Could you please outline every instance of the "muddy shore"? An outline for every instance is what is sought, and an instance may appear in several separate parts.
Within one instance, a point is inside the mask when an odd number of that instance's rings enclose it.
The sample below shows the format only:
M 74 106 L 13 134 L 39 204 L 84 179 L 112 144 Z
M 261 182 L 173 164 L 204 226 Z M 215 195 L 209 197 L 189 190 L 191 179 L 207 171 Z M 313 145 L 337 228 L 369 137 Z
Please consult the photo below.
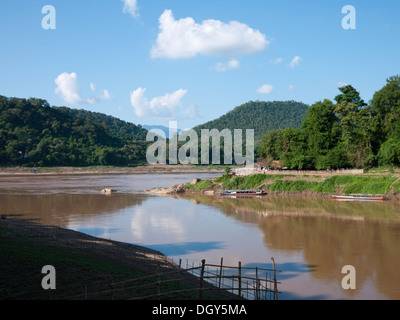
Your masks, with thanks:
M 43 225 L 31 221 L 6 218 L 0 220 L 0 247 L 2 271 L 0 275 L 0 299 L 13 300 L 83 300 L 87 298 L 97 300 L 124 300 L 133 298 L 132 290 L 121 290 L 119 294 L 102 296 L 82 295 L 84 288 L 92 293 L 96 291 L 100 292 L 109 290 L 112 283 L 130 281 L 134 278 L 162 273 L 179 271 L 179 266 L 173 262 L 160 252 L 144 247 L 91 236 L 61 227 Z M 57 291 L 47 293 L 39 286 L 44 275 L 39 272 L 44 264 L 54 265 L 57 269 Z M 181 271 L 182 280 L 180 285 L 199 289 L 199 279 Z M 218 294 L 218 299 L 235 300 L 239 297 L 229 292 L 223 291 Z M 181 296 L 178 300 L 197 300 L 198 293 Z M 214 300 L 212 295 L 207 299 Z M 205 287 L 213 287 L 206 283 Z

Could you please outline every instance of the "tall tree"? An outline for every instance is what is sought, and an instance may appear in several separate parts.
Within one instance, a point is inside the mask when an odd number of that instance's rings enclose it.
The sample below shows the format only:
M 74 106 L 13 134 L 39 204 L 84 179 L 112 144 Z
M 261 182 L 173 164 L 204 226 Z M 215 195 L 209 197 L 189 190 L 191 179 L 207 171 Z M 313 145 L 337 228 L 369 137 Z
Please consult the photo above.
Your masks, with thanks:
M 396 126 L 400 120 L 400 75 L 390 77 L 386 81 L 386 85 L 380 90 L 375 93 L 371 102 L 372 112 L 374 119 L 374 132 L 377 140 L 375 141 L 377 147 L 390 137 L 392 133 L 396 130 Z
M 326 153 L 335 146 L 338 141 L 340 133 L 339 129 L 338 118 L 335 113 L 335 106 L 331 101 L 326 99 L 326 100 L 318 102 L 311 106 L 308 111 L 305 119 L 302 125 L 302 129 L 307 141 L 308 148 L 313 156 L 318 156 Z
M 355 167 L 363 167 L 370 158 L 373 153 L 371 140 L 372 140 L 372 121 L 371 108 L 361 98 L 358 92 L 350 85 L 339 88 L 341 94 L 335 97 L 336 104 L 335 111 L 338 117 L 342 131 L 342 138 L 350 163 Z

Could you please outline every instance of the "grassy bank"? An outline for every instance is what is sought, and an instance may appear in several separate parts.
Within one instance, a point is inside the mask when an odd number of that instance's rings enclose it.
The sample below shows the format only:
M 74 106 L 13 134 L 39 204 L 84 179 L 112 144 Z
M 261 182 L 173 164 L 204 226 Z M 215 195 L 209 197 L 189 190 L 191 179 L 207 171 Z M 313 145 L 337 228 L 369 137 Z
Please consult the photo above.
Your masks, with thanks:
M 276 174 L 272 175 L 266 174 L 257 174 L 246 176 L 238 176 L 224 175 L 217 178 L 186 185 L 186 189 L 195 191 L 208 190 L 217 190 L 226 189 L 230 190 L 249 189 L 262 189 L 271 192 L 300 192 L 317 193 L 322 195 L 337 194 L 356 194 L 360 193 L 367 194 L 377 194 L 394 195 L 400 192 L 400 174 L 393 173 L 391 174 L 357 175 L 339 175 L 329 176 L 307 175 L 296 175 L 284 174 L 280 175 Z
M 177 270 L 177 266 L 172 263 L 163 255 L 159 252 L 142 247 L 89 236 L 81 233 L 66 229 L 11 219 L 0 220 L 0 300 L 31 300 L 64 299 L 82 300 L 86 298 L 92 300 L 121 300 L 152 295 L 156 293 L 157 281 L 167 280 L 167 276 L 159 278 L 155 274 L 168 272 Z M 197 279 L 192 276 L 178 282 L 174 281 L 162 283 L 160 288 L 161 292 L 169 292 L 178 289 L 191 289 L 200 287 Z M 53 265 L 56 270 L 56 290 L 47 291 L 42 288 L 42 279 L 46 276 L 40 272 L 45 265 Z M 198 298 L 198 292 L 193 291 L 162 296 L 161 299 L 193 300 Z M 218 299 L 233 299 L 234 295 L 222 292 Z M 147 277 L 147 278 L 133 284 L 132 279 Z M 216 298 L 210 293 L 205 293 L 205 297 L 209 299 Z M 144 283 L 151 286 L 144 287 Z

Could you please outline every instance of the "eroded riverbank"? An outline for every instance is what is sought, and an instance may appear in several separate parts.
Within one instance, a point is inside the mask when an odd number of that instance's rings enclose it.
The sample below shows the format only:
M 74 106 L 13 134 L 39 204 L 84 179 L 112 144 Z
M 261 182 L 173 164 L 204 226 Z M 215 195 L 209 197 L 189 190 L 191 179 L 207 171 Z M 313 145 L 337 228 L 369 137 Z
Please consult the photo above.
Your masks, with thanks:
M 60 300 L 92 300 L 133 299 L 141 295 L 148 295 L 155 292 L 155 285 L 145 291 L 141 290 L 139 286 L 133 290 L 128 288 L 132 285 L 132 279 L 153 275 L 177 272 L 179 267 L 159 251 L 136 245 L 94 237 L 83 233 L 55 226 L 49 226 L 29 221 L 5 218 L 0 220 L 0 260 L 2 268 L 0 275 L 0 299 L 13 300 L 40 300 L 45 299 Z M 56 290 L 46 291 L 41 287 L 42 279 L 45 275 L 39 272 L 46 265 L 54 266 L 56 270 Z M 190 288 L 199 288 L 199 282 L 197 278 L 188 274 L 181 273 L 182 280 L 180 286 Z M 236 295 L 221 290 L 217 299 L 239 299 Z M 189 292 L 179 296 L 178 300 L 196 299 L 196 294 Z M 124 283 L 131 283 L 125 288 L 120 285 Z M 208 295 L 208 299 L 214 299 L 214 295 Z

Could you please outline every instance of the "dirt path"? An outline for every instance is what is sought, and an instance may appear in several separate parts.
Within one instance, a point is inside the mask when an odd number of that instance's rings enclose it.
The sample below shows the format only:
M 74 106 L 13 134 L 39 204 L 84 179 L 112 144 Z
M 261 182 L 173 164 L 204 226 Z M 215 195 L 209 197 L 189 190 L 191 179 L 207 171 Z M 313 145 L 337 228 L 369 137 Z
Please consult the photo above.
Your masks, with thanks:
M 398 178 L 390 185 L 389 190 L 389 194 L 395 195 L 394 186 L 396 183 L 400 181 L 400 177 Z M 400 196 L 396 195 L 397 198 Z

